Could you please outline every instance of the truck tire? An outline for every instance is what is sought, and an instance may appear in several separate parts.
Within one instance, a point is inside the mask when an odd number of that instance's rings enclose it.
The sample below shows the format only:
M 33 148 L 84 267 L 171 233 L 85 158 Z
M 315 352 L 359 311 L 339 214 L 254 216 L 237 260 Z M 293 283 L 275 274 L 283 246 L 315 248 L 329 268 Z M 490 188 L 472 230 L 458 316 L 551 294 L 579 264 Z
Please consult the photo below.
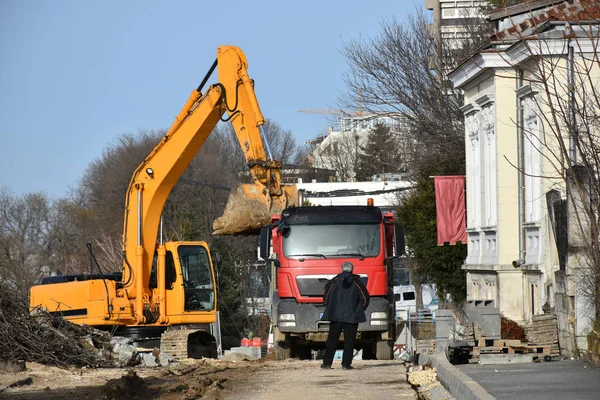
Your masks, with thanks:
M 300 360 L 310 360 L 311 358 L 311 348 L 305 345 L 301 345 L 291 342 L 293 343 L 291 351 L 291 357 L 293 357 Z
M 362 359 L 365 360 L 373 360 L 377 359 L 376 357 L 376 353 L 374 350 L 374 343 L 368 343 L 363 346 L 362 351 Z
M 378 341 L 376 344 L 376 356 L 377 360 L 389 360 L 393 359 L 393 342 L 385 340 L 383 341 Z
M 280 361 L 285 360 L 291 358 L 291 346 L 288 344 L 290 343 L 277 341 L 274 344 L 274 349 L 276 357 L 277 360 Z

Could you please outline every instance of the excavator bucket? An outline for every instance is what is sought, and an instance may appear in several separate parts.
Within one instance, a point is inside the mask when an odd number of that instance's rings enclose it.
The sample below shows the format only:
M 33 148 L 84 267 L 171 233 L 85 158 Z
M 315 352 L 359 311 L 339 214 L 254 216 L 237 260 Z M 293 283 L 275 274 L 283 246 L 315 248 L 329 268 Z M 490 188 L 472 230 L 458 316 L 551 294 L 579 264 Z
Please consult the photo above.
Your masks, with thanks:
M 223 215 L 215 220 L 213 224 L 213 234 L 219 235 L 252 234 L 257 233 L 262 227 L 270 224 L 272 215 L 281 213 L 284 208 L 296 205 L 298 195 L 296 186 L 282 186 L 282 196 L 271 196 L 268 189 L 263 185 L 258 182 L 251 184 L 242 184 L 230 195 Z

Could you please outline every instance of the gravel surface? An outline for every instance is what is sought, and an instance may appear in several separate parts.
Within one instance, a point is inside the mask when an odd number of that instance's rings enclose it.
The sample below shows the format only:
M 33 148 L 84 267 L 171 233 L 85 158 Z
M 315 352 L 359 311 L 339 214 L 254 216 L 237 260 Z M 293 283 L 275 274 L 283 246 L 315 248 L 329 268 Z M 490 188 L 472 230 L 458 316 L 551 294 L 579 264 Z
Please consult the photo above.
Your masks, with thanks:
M 342 370 L 339 362 L 334 364 L 332 369 L 324 370 L 320 368 L 321 361 L 310 361 L 288 360 L 284 361 L 264 363 L 263 367 L 246 376 L 238 376 L 236 380 L 225 385 L 226 389 L 220 393 L 222 400 L 260 400 L 341 399 L 417 399 L 416 392 L 406 380 L 406 367 L 402 361 L 367 361 L 357 360 L 353 362 L 354 370 Z

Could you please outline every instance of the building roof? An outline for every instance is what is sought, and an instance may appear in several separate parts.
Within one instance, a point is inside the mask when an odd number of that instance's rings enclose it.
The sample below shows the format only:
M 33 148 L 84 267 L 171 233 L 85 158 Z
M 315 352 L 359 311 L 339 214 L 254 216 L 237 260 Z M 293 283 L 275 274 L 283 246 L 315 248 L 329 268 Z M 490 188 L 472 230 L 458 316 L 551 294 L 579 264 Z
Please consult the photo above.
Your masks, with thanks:
M 512 7 L 507 7 L 508 13 L 504 16 L 506 29 L 499 30 L 490 36 L 490 42 L 462 61 L 449 75 L 455 87 L 462 87 L 474 77 L 484 74 L 488 68 L 505 68 L 512 67 L 525 59 L 531 52 L 519 52 L 514 50 L 529 40 L 580 38 L 596 39 L 589 36 L 589 29 L 595 29 L 600 23 L 600 2 L 596 0 L 570 0 L 566 1 L 546 0 L 544 2 L 536 1 L 525 3 L 530 5 L 537 4 L 537 9 L 524 12 L 519 8 L 520 14 L 514 12 Z M 512 50 L 512 55 L 521 54 L 516 60 L 506 56 Z M 542 3 L 551 5 L 546 8 L 541 7 Z M 577 25 L 581 29 L 572 29 Z M 556 29 L 559 25 L 563 28 Z
M 509 17 L 531 12 L 542 8 L 547 7 L 558 4 L 563 2 L 565 0 L 527 0 L 523 3 L 508 7 L 500 7 L 488 13 L 488 20 L 493 21 L 497 21 Z
M 490 36 L 491 42 L 515 39 L 519 40 L 527 38 L 542 30 L 546 23 L 551 22 L 563 22 L 573 24 L 578 24 L 584 22 L 593 21 L 597 22 L 600 17 L 600 3 L 596 0 L 572 0 L 559 2 L 555 0 L 538 0 L 540 1 L 527 2 L 518 6 L 509 7 L 504 9 L 505 15 L 496 19 L 510 19 L 514 16 L 529 14 L 529 18 L 525 19 L 520 22 L 511 23 L 511 26 L 495 33 Z M 540 8 L 551 6 L 545 10 L 540 10 Z M 533 4 L 537 4 L 537 8 L 533 8 Z

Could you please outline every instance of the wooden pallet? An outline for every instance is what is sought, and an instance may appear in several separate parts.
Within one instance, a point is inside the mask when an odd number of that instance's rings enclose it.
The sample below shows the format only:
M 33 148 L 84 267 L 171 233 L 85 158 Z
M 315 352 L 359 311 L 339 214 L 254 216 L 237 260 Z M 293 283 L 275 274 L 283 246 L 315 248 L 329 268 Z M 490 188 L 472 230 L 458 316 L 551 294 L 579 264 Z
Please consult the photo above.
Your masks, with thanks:
M 499 339 L 487 339 L 484 337 L 477 340 L 477 347 L 505 347 L 520 346 L 527 344 L 519 340 Z
M 550 346 L 538 346 L 521 345 L 517 346 L 487 346 L 483 347 L 477 346 L 472 348 L 472 356 L 477 357 L 481 354 L 527 354 L 532 353 L 542 355 L 550 355 Z

